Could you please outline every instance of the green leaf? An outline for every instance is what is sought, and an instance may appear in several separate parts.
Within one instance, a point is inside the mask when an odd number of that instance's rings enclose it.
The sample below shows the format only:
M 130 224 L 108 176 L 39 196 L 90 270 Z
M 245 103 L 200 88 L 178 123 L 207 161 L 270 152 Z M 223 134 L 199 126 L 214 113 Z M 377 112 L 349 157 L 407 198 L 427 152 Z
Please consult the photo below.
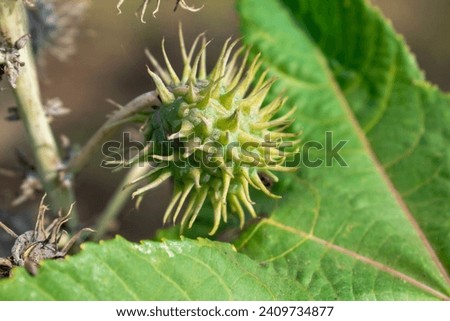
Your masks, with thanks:
M 319 167 L 303 164 L 297 174 L 283 176 L 274 191 L 284 197 L 279 201 L 260 204 L 257 212 L 267 214 L 272 207 L 274 212 L 248 229 L 236 243 L 241 254 L 228 244 L 203 240 L 182 240 L 133 244 L 120 238 L 100 244 L 87 244 L 81 253 L 62 261 L 45 261 L 37 277 L 32 277 L 22 268 L 14 270 L 14 277 L 0 282 L 0 300 L 189 300 L 376 300 L 419 300 L 450 299 L 450 283 L 447 275 L 450 265 L 449 142 L 450 98 L 425 82 L 423 75 L 403 42 L 379 13 L 363 0 L 322 1 L 311 0 L 238 0 L 245 40 L 257 52 L 261 52 L 264 64 L 279 80 L 272 95 L 283 92 L 290 98 L 288 106 L 297 105 L 296 120 L 292 131 L 303 130 L 304 147 L 311 141 L 322 144 L 323 148 L 310 150 L 310 157 L 325 160 Z M 332 159 L 332 149 L 339 141 L 346 142 L 339 152 L 347 166 Z M 159 234 L 176 238 L 178 232 L 174 229 Z M 202 231 L 200 227 L 190 232 L 196 234 Z
M 236 252 L 231 245 L 202 239 L 195 241 L 191 240 L 158 242 L 147 241 L 140 244 L 131 243 L 119 237 L 101 244 L 88 243 L 84 245 L 85 249 L 79 254 L 61 261 L 44 261 L 37 276 L 32 277 L 23 268 L 15 269 L 12 279 L 0 280 L 0 300 L 290 300 L 309 297 L 299 284 L 279 276 L 269 268 L 262 267 L 244 255 Z
M 450 160 L 449 147 L 450 98 L 425 82 L 423 76 L 402 40 L 376 10 L 363 0 L 330 1 L 302 0 L 239 0 L 238 4 L 244 39 L 256 52 L 261 52 L 264 64 L 279 80 L 273 94 L 284 92 L 297 108 L 294 130 L 304 129 L 303 142 L 313 141 L 322 144 L 323 148 L 310 154 L 325 160 L 319 167 L 302 165 L 297 175 L 285 176 L 276 193 L 283 195 L 272 215 L 245 233 L 237 244 L 240 250 L 256 260 L 273 266 L 277 271 L 303 284 L 317 300 L 354 300 L 449 299 L 450 285 L 447 272 L 450 265 L 450 211 L 449 196 Z M 331 158 L 332 150 L 340 140 L 346 142 L 340 153 L 348 166 L 343 166 Z M 324 138 L 331 132 L 333 141 Z

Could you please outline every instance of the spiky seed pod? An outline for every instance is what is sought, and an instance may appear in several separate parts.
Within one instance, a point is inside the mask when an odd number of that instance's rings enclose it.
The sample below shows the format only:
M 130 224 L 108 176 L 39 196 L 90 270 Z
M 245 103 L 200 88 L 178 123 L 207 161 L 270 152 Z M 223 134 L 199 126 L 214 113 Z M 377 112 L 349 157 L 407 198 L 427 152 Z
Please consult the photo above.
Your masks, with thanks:
M 263 102 L 275 79 L 266 77 L 268 72 L 263 72 L 252 87 L 261 64 L 258 56 L 249 63 L 249 50 L 239 49 L 233 53 L 238 41 L 227 40 L 213 69 L 208 75 L 206 71 L 206 51 L 207 43 L 203 35 L 198 36 L 188 53 L 180 26 L 180 46 L 184 66 L 181 77 L 175 72 L 168 58 L 162 40 L 162 48 L 166 69 L 162 68 L 150 52 L 146 52 L 157 73 L 148 68 L 149 73 L 155 83 L 162 105 L 151 113 L 147 123 L 146 136 L 147 146 L 131 163 L 146 160 L 154 163 L 155 168 L 129 185 L 148 179 L 149 184 L 138 189 L 133 193 L 133 197 L 139 197 L 173 176 L 175 183 L 173 197 L 164 215 L 164 222 L 172 219 L 174 223 L 181 217 L 181 227 L 191 227 L 206 200 L 210 201 L 214 210 L 214 222 L 210 235 L 217 231 L 221 220 L 226 222 L 229 211 L 238 215 L 242 228 L 245 218 L 244 207 L 254 218 L 256 214 L 249 192 L 251 186 L 274 198 L 280 198 L 268 190 L 263 182 L 260 174 L 276 182 L 277 178 L 271 171 L 288 171 L 297 169 L 283 166 L 287 157 L 292 156 L 297 150 L 298 141 L 293 141 L 298 134 L 283 132 L 292 122 L 293 109 L 279 119 L 272 119 L 275 114 L 283 106 L 285 99 L 279 97 L 263 107 Z M 200 49 L 193 55 L 200 42 Z M 242 54 L 242 61 L 237 63 Z
M 11 256 L 7 258 L 0 258 L 0 278 L 10 276 L 10 271 L 13 266 L 24 266 L 32 275 L 36 274 L 40 261 L 47 259 L 54 259 L 63 258 L 82 235 L 85 232 L 95 232 L 89 228 L 85 228 L 76 233 L 61 249 L 59 245 L 62 236 L 65 232 L 61 228 L 70 218 L 72 206 L 66 216 L 59 215 L 59 217 L 55 219 L 46 227 L 45 224 L 45 214 L 48 209 L 44 204 L 45 195 L 41 200 L 34 230 L 27 231 L 19 236 L 12 230 L 0 221 L 0 229 L 4 231 L 15 239 L 14 245 L 11 250 Z

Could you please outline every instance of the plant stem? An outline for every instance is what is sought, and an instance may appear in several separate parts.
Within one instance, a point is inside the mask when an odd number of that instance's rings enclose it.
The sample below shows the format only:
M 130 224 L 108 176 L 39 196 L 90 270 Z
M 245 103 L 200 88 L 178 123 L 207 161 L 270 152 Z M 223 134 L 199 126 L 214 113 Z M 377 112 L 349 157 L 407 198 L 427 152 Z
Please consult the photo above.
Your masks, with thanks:
M 159 106 L 161 103 L 155 91 L 151 91 L 143 94 L 137 97 L 124 106 L 118 106 L 121 108 L 111 116 L 105 123 L 89 140 L 75 157 L 73 157 L 68 166 L 68 170 L 73 174 L 78 173 L 89 161 L 94 153 L 101 149 L 101 146 L 105 141 L 109 137 L 124 123 L 129 122 L 136 114 L 153 106 Z M 111 223 L 119 214 L 127 202 L 130 200 L 133 189 L 122 189 L 126 184 L 139 177 L 148 171 L 148 164 L 136 164 L 127 174 L 122 182 L 111 197 L 106 207 L 103 211 L 98 221 L 94 238 L 95 241 L 101 240 L 107 231 Z
M 74 193 L 70 186 L 63 186 L 60 181 L 58 168 L 61 169 L 61 161 L 55 139 L 42 106 L 41 96 L 35 64 L 30 44 L 22 49 L 20 59 L 26 64 L 21 70 L 19 74 L 14 92 L 18 107 L 20 116 L 26 129 L 28 139 L 32 147 L 38 173 L 44 188 L 48 195 L 54 211 L 63 210 L 66 214 L 74 200 Z M 26 12 L 22 1 L 14 0 L 1 0 L 0 5 L 0 30 L 4 38 L 13 42 L 28 33 L 28 24 Z M 76 209 L 72 210 L 71 227 L 75 227 L 78 223 Z
M 100 150 L 102 145 L 108 137 L 110 137 L 122 124 L 129 122 L 132 117 L 137 113 L 153 106 L 158 106 L 162 103 L 159 100 L 155 91 L 151 91 L 143 94 L 137 97 L 121 108 L 110 117 L 105 123 L 89 140 L 83 147 L 78 154 L 73 157 L 68 166 L 68 170 L 74 174 L 78 173 L 89 161 L 94 153 Z
M 118 216 L 125 205 L 131 198 L 131 194 L 135 190 L 132 188 L 123 189 L 127 184 L 133 180 L 140 177 L 144 174 L 149 171 L 149 164 L 142 164 L 138 163 L 130 169 L 125 177 L 114 193 L 111 197 L 109 202 L 106 207 L 101 214 L 97 224 L 96 232 L 94 235 L 94 241 L 98 241 L 102 239 L 102 238 L 108 230 L 109 227 L 112 221 Z

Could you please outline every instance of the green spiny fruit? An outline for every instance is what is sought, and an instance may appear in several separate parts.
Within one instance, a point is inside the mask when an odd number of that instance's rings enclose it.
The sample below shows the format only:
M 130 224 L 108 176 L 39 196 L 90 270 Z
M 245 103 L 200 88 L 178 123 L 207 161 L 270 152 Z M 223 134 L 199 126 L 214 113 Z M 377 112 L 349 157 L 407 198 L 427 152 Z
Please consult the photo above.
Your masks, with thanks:
M 181 77 L 175 72 L 166 54 L 163 39 L 162 50 L 167 70 L 163 69 L 150 53 L 146 52 L 157 73 L 147 69 L 155 84 L 162 105 L 150 114 L 145 130 L 147 145 L 131 163 L 144 160 L 154 163 L 154 167 L 150 172 L 132 182 L 131 185 L 143 180 L 148 180 L 149 184 L 135 191 L 132 196 L 141 198 L 143 194 L 171 177 L 175 180 L 173 197 L 165 213 L 164 222 L 171 218 L 175 224 L 181 213 L 181 228 L 191 227 L 206 200 L 210 201 L 214 210 L 214 222 L 210 235 L 217 231 L 221 220 L 226 222 L 229 211 L 238 215 L 242 227 L 245 220 L 244 207 L 254 218 L 256 214 L 249 192 L 250 186 L 274 198 L 280 197 L 271 193 L 264 183 L 262 177 L 278 181 L 272 171 L 289 171 L 297 169 L 283 166 L 287 158 L 297 152 L 298 141 L 293 141 L 299 134 L 283 132 L 293 122 L 290 118 L 295 109 L 276 119 L 271 119 L 283 105 L 286 99 L 279 97 L 263 107 L 263 102 L 274 81 L 273 77 L 266 80 L 267 72 L 264 72 L 254 81 L 261 64 L 258 55 L 246 68 L 250 53 L 242 48 L 232 53 L 238 41 L 227 40 L 213 69 L 208 75 L 206 71 L 206 41 L 203 35 L 198 36 L 189 52 L 187 52 L 180 27 L 180 45 L 184 66 Z M 194 53 L 199 42 L 201 46 L 194 58 Z M 242 54 L 242 63 L 237 62 Z

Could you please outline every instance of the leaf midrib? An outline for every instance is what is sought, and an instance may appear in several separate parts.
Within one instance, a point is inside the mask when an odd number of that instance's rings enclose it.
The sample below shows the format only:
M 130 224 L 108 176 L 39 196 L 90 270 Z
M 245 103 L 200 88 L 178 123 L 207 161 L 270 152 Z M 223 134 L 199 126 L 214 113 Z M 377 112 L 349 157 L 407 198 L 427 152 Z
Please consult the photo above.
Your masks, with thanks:
M 319 62 L 325 70 L 331 86 L 337 97 L 341 107 L 346 114 L 356 134 L 372 162 L 376 170 L 380 175 L 385 184 L 406 217 L 419 237 L 430 257 L 438 269 L 445 281 L 450 285 L 450 279 L 442 263 L 439 259 L 431 244 L 419 225 L 417 221 L 412 214 L 407 205 L 394 185 L 376 156 L 367 138 L 359 124 L 346 99 L 331 72 L 322 53 L 316 48 L 316 52 L 319 52 Z
M 389 191 L 396 201 L 422 242 L 431 259 L 438 269 L 447 284 L 450 286 L 450 278 L 445 268 L 430 243 L 399 193 L 395 187 L 381 164 L 375 154 L 366 136 L 354 114 L 346 98 L 338 84 L 332 72 L 329 67 L 327 60 L 316 41 L 312 37 L 309 32 L 303 32 L 314 45 L 314 49 L 319 62 L 326 75 L 330 85 L 336 96 L 342 109 L 347 116 L 356 134 L 364 149 L 367 153 L 377 171 L 386 185 Z M 292 19 L 294 24 L 296 25 L 301 29 L 309 29 L 304 25 L 298 23 L 296 19 Z M 291 11 L 284 4 L 280 3 L 288 13 Z
M 260 229 L 263 225 L 269 225 L 283 230 L 289 233 L 297 235 L 304 239 L 296 245 L 303 245 L 307 240 L 314 242 L 348 256 L 354 259 L 371 266 L 382 272 L 387 273 L 412 285 L 442 300 L 450 300 L 450 297 L 443 293 L 419 281 L 408 275 L 377 261 L 340 246 L 332 243 L 316 236 L 311 233 L 308 233 L 299 229 L 284 224 L 272 218 L 265 218 L 260 221 L 254 230 Z M 254 234 L 252 233 L 247 239 L 243 240 L 239 247 L 239 249 L 244 247 Z M 262 262 L 268 262 L 273 261 L 272 257 L 271 259 Z M 279 258 L 283 255 L 279 255 L 275 258 Z M 287 251 L 282 253 L 285 255 Z M 299 246 L 294 247 L 298 248 Z
M 449 293 L 447 288 L 450 284 L 450 279 L 442 263 L 439 259 L 430 243 L 404 201 L 390 179 L 385 170 L 380 163 L 373 150 L 368 139 L 364 133 L 350 106 L 350 102 L 348 101 L 329 67 L 327 58 L 309 32 L 307 27 L 303 25 L 296 19 L 292 18 L 290 22 L 300 30 L 310 41 L 314 51 L 317 61 L 324 72 L 329 86 L 337 100 L 337 102 L 349 121 L 361 145 L 361 150 L 364 151 L 373 165 L 375 170 L 385 184 L 386 191 L 390 193 L 397 203 L 400 209 L 403 213 L 423 245 L 432 263 L 430 262 L 438 271 L 438 275 L 444 283 L 439 283 L 439 288 L 445 293 Z M 367 263 L 370 262 L 374 266 L 386 272 L 387 271 L 413 285 L 433 294 L 440 299 L 449 300 L 448 294 L 444 294 L 418 281 L 411 277 L 381 263 L 359 255 L 358 253 L 342 248 L 327 241 L 322 240 L 324 244 L 328 244 L 336 249 L 341 249 L 343 253 L 357 257 Z M 260 27 L 257 33 L 266 38 L 271 38 L 271 34 Z M 286 13 L 292 17 L 291 12 L 287 6 L 280 1 L 277 1 L 279 6 L 284 9 Z M 299 231 L 304 235 L 308 235 L 313 240 L 321 240 L 310 233 Z M 253 233 L 241 244 L 241 248 L 252 237 Z M 266 60 L 267 67 L 271 68 L 272 64 Z

